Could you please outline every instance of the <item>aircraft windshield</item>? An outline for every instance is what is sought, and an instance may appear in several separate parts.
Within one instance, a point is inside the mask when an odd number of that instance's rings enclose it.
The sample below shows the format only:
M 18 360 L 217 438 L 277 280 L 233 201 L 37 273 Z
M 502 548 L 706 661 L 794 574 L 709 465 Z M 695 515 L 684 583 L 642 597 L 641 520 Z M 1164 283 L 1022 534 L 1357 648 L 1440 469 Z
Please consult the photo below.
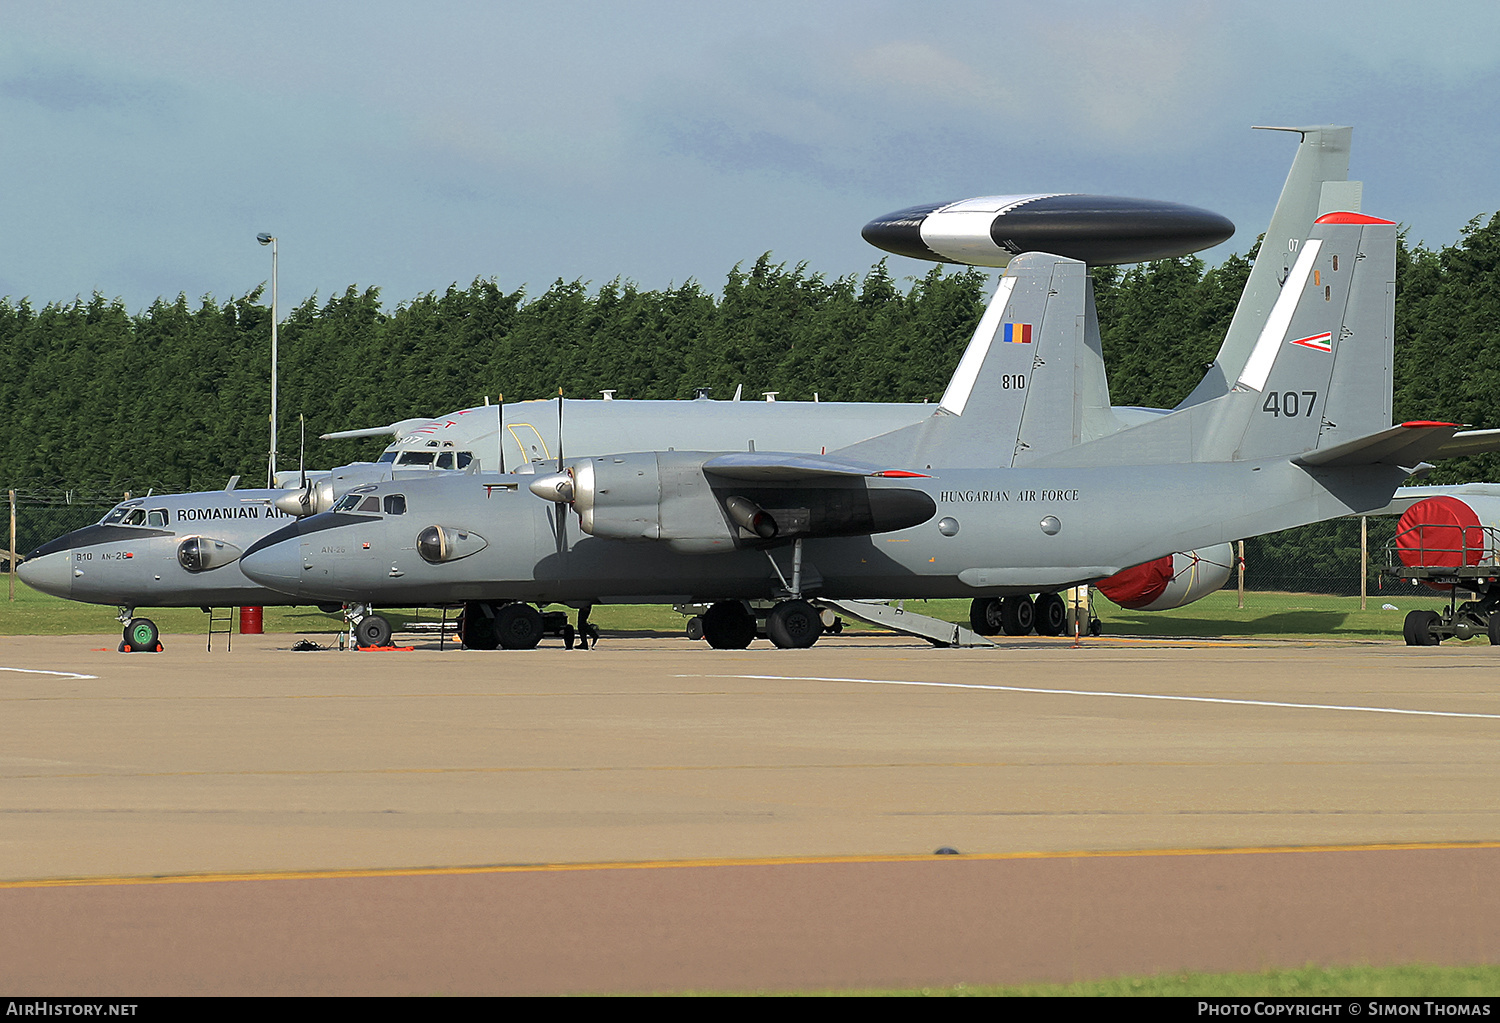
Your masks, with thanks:
M 406 451 L 401 454 L 397 464 L 403 466 L 432 466 L 437 452 L 431 451 Z
M 104 518 L 100 520 L 100 524 L 108 525 L 113 524 L 142 524 L 145 520 L 145 512 L 137 504 L 123 504 L 112 509 Z M 140 512 L 139 521 L 123 521 L 134 512 Z
M 383 452 L 377 460 L 377 464 L 384 463 L 393 463 L 397 456 L 398 452 L 391 450 Z

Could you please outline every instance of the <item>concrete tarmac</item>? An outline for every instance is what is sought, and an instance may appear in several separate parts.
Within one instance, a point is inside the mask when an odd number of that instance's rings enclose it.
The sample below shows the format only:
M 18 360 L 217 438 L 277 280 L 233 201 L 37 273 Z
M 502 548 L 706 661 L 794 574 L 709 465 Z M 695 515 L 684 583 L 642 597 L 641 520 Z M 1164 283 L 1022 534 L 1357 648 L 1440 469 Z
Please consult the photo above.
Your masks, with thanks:
M 1347 875 L 1339 857 L 1362 857 L 1377 909 L 1411 888 L 1416 854 L 1430 905 L 1461 940 L 1429 945 L 1442 962 L 1500 962 L 1500 938 L 1462 914 L 1495 913 L 1474 879 L 1500 836 L 1500 654 L 1486 645 L 1405 646 L 1167 641 L 1005 641 L 999 650 L 950 651 L 895 638 L 845 635 L 806 651 L 717 651 L 679 639 L 606 640 L 597 651 L 459 652 L 290 652 L 293 636 L 235 637 L 233 652 L 204 652 L 201 637 L 167 637 L 163 654 L 118 654 L 116 637 L 0 638 L 0 793 L 0 906 L 6 919 L 31 922 L 0 956 L 0 987 L 25 993 L 234 991 L 491 993 L 952 982 L 953 969 L 920 969 L 914 956 L 848 956 L 867 945 L 903 949 L 930 914 L 888 897 L 909 882 L 923 907 L 967 906 L 965 930 L 993 951 L 1013 941 L 1013 904 L 975 896 L 951 858 L 903 860 L 949 846 L 992 883 L 1035 886 L 1040 921 L 1077 902 L 1100 869 L 1067 867 L 1068 883 L 1025 880 L 1014 854 L 1427 844 L 1431 848 L 1206 856 L 1204 862 L 1246 864 L 1235 895 L 1294 915 L 1301 902 L 1343 934 L 1356 918 L 1291 893 Z M 1209 872 L 1163 901 L 1161 881 L 1188 860 L 1172 856 L 1045 857 L 1047 862 L 1121 864 L 1100 891 L 1135 893 L 1120 920 L 1156 920 L 1169 948 L 1142 956 L 1121 949 L 1155 947 L 1136 932 L 1083 957 L 1010 954 L 964 963 L 967 981 L 1062 979 L 1198 963 L 1182 913 L 1214 920 L 1227 883 Z M 820 923 L 791 929 L 804 937 L 832 924 L 851 941 L 772 941 L 798 969 L 725 970 L 734 955 L 696 955 L 697 973 L 652 941 L 628 940 L 630 922 L 702 899 L 705 886 L 727 904 L 744 894 L 774 934 L 816 906 Z M 448 942 L 441 918 L 422 922 L 393 907 L 515 905 L 540 898 L 526 947 L 560 969 L 531 965 L 519 980 L 493 963 L 517 961 L 493 941 Z M 1240 937 L 1211 959 L 1249 969 L 1280 962 L 1402 961 L 1401 945 L 1345 936 L 1304 945 Z M 291 905 L 321 905 L 317 920 L 351 919 L 329 967 L 276 968 L 273 961 L 321 926 L 273 907 L 299 884 Z M 451 970 L 359 974 L 352 962 L 386 962 L 376 948 L 443 949 Z M 389 875 L 171 884 L 99 883 L 101 878 L 384 871 Z M 196 967 L 184 952 L 228 939 L 188 940 L 214 920 L 236 919 L 235 984 L 221 955 Z M 124 914 L 112 955 L 77 958 L 89 912 Z M 412 868 L 683 863 L 714 865 L 424 875 Z M 722 916 L 692 912 L 695 950 L 736 948 Z M 726 870 L 777 879 L 747 889 Z M 546 905 L 597 906 L 557 919 Z M 465 958 L 463 948 L 488 950 L 488 967 Z M 744 863 L 778 857 L 815 861 L 779 865 Z

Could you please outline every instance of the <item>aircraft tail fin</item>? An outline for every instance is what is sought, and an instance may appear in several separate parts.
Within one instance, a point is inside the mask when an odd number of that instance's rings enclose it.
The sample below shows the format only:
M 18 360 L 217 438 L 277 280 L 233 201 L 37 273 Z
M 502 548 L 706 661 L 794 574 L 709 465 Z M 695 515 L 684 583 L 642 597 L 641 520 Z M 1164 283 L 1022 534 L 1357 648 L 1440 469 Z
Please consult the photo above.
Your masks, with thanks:
M 934 413 L 927 420 L 841 450 L 849 457 L 877 462 L 1008 467 L 1017 463 L 1018 456 L 1073 445 L 1114 429 L 1093 301 L 1092 283 L 1084 263 L 1044 253 L 1025 253 L 1012 259 Z
M 1389 428 L 1391 407 L 1395 223 L 1354 213 L 1340 212 L 1319 217 L 1303 245 L 1230 393 L 1208 404 L 1221 407 L 1194 452 L 1195 460 L 1238 460 L 1330 449 Z
M 1261 329 L 1295 263 L 1298 251 L 1316 218 L 1335 211 L 1359 212 L 1362 195 L 1362 182 L 1347 180 L 1352 128 L 1343 125 L 1264 129 L 1299 132 L 1301 139 L 1294 160 L 1223 343 L 1208 373 L 1179 408 L 1195 405 L 1227 393 L 1251 354 Z

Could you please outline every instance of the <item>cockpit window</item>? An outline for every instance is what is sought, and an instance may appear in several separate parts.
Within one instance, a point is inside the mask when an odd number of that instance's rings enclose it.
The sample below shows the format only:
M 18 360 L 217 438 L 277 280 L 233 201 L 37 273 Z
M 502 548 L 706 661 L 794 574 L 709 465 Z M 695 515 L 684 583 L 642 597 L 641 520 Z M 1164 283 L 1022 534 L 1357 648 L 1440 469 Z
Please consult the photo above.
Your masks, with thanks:
M 336 503 L 332 509 L 335 512 L 341 512 L 353 510 L 360 503 L 361 495 L 355 494 L 347 494 Z
M 168 512 L 164 509 L 154 509 L 148 512 L 147 525 L 154 527 L 164 527 L 168 525 Z
M 128 509 L 122 508 L 115 508 L 103 519 L 101 520 L 101 524 L 115 524 L 120 522 L 127 513 Z
M 398 452 L 391 450 L 389 450 L 382 453 L 377 460 L 377 464 L 382 463 L 393 463 L 396 459 Z
M 122 524 L 132 526 L 144 525 L 146 521 L 146 510 L 139 508 L 131 510 L 125 517 Z
M 436 464 L 438 469 L 451 470 L 454 468 L 454 453 L 450 451 L 445 451 L 438 455 Z
M 397 464 L 403 466 L 429 466 L 433 465 L 436 452 L 430 451 L 406 451 L 401 454 Z
M 406 510 L 406 500 L 404 495 L 398 494 L 388 495 L 384 498 L 384 509 L 386 514 L 391 515 L 395 515 L 404 514 Z
M 379 512 L 381 503 L 379 498 L 375 496 L 371 496 L 364 498 L 357 511 L 364 512 Z
M 457 452 L 457 468 L 462 469 L 467 468 L 473 460 L 473 456 L 472 452 L 465 451 Z

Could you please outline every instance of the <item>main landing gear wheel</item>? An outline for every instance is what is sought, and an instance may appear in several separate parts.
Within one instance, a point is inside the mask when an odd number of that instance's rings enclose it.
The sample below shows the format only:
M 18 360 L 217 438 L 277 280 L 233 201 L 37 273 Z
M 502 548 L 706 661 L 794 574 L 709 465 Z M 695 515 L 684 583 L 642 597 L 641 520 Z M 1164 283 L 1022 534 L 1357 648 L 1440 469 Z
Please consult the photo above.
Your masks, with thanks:
M 1018 636 L 1031 634 L 1035 624 L 1036 610 L 1030 596 L 1022 596 L 1004 597 L 1000 602 L 1000 622 L 1002 630 L 1007 636 Z
M 364 616 L 354 627 L 355 642 L 362 648 L 386 647 L 390 645 L 392 634 L 392 628 L 388 620 L 379 615 Z
M 1036 603 L 1036 619 L 1035 626 L 1038 634 L 1044 636 L 1062 636 L 1067 628 L 1068 611 L 1066 601 L 1056 593 L 1045 593 L 1038 596 Z
M 494 613 L 492 608 L 480 602 L 466 602 L 459 618 L 458 627 L 458 635 L 461 643 L 469 649 L 480 650 L 494 650 L 499 644 L 499 638 L 495 628 Z
M 1002 610 L 1002 602 L 999 598 L 988 597 L 984 598 L 976 598 L 971 602 L 970 615 L 971 629 L 980 635 L 990 636 L 999 634 L 1003 629 Z
M 767 635 L 778 648 L 804 649 L 813 646 L 824 630 L 818 610 L 805 600 L 795 599 L 777 603 L 769 613 L 766 624 Z
M 123 630 L 123 649 L 132 652 L 159 652 L 162 648 L 159 642 L 159 629 L 149 618 L 135 617 L 130 620 Z
M 702 635 L 711 647 L 718 649 L 746 649 L 755 638 L 756 626 L 754 617 L 740 601 L 722 601 L 712 605 L 702 617 Z
M 541 612 L 529 604 L 517 602 L 504 605 L 495 614 L 494 627 L 499 639 L 500 646 L 506 649 L 533 649 L 539 644 L 544 632 L 544 620 Z
M 1500 645 L 1500 612 L 1490 614 L 1488 621 L 1488 635 L 1492 645 Z
M 1415 610 L 1408 613 L 1404 621 L 1403 634 L 1407 646 L 1417 646 L 1438 645 L 1441 639 L 1433 633 L 1432 628 L 1442 619 L 1437 613 L 1429 610 Z M 1495 634 L 1493 618 L 1489 627 L 1492 640 Z

